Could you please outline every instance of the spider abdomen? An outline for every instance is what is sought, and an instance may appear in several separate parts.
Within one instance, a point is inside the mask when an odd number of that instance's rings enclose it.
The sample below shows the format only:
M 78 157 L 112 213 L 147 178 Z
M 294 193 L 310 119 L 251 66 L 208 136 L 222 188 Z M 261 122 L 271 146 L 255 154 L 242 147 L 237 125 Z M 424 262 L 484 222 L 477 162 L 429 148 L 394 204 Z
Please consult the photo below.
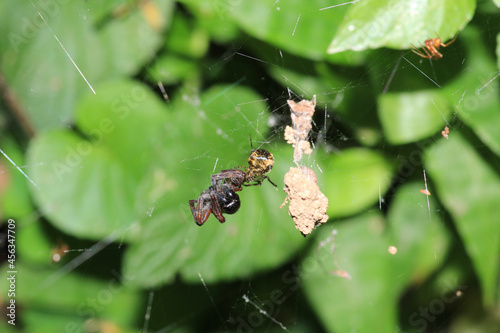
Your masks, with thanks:
M 231 189 L 227 189 L 224 191 L 219 193 L 217 197 L 217 200 L 220 206 L 223 213 L 232 214 L 236 213 L 240 207 L 241 204 L 240 199 L 237 193 Z

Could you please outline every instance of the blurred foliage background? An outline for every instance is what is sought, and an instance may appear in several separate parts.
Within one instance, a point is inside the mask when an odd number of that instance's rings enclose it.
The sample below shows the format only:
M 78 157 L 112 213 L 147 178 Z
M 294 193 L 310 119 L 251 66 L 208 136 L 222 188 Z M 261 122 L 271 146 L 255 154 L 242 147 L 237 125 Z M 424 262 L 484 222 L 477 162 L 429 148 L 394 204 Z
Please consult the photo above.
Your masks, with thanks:
M 3 249 L 1 277 L 2 332 L 249 332 L 253 331 L 404 332 L 498 332 L 500 326 L 499 287 L 500 213 L 500 101 L 499 88 L 500 22 L 499 1 L 441 0 L 430 3 L 416 0 L 353 1 L 195 0 L 170 1 L 162 0 L 106 1 L 29 0 L 0 2 L 0 211 Z M 298 232 L 284 207 L 283 176 L 293 164 L 293 152 L 283 139 L 283 129 L 291 120 L 286 100 L 312 99 L 315 94 L 318 101 L 311 138 L 315 152 L 303 162 L 316 172 L 320 187 L 329 199 L 329 221 L 305 238 Z M 194 223 L 188 204 L 210 185 L 210 175 L 225 169 L 246 165 L 252 135 L 253 146 L 270 150 L 277 161 L 270 175 L 279 191 L 266 182 L 260 187 L 249 187 L 240 192 L 242 207 L 222 225 L 213 216 L 200 228 Z M 424 59 L 411 51 L 440 36 L 444 44 L 457 36 L 456 42 L 439 49 L 442 59 Z M 16 326 L 8 325 L 6 305 L 15 298 Z M 7 296 L 9 270 L 16 269 L 15 296 Z M 10 219 L 14 221 L 15 240 L 7 237 Z

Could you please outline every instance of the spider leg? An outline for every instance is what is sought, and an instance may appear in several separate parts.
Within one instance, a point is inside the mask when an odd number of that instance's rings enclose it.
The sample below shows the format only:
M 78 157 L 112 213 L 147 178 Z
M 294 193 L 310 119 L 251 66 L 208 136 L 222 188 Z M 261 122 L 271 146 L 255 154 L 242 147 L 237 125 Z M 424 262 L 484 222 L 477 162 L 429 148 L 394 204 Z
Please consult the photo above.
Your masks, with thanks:
M 242 185 L 247 186 L 260 186 L 262 183 L 264 179 L 265 178 L 259 179 L 261 180 L 256 180 L 252 178 L 253 179 L 249 179 L 244 182 L 246 183 Z
M 225 219 L 223 215 L 222 214 L 221 208 L 217 200 L 216 195 L 215 193 L 211 193 L 210 197 L 211 197 L 212 212 L 217 219 L 222 223 L 226 222 L 225 221 Z
M 266 177 L 268 181 L 277 189 L 278 188 L 276 184 L 271 181 L 269 177 L 266 176 L 265 179 Z
M 193 217 L 196 223 L 199 224 L 197 218 L 197 216 L 195 204 L 198 201 L 196 200 L 189 200 L 189 204 L 192 214 Z M 198 206 L 199 208 L 199 203 Z
M 427 49 L 423 48 L 422 50 L 426 53 L 425 54 L 420 51 L 417 49 L 412 49 L 412 52 L 418 55 L 423 58 L 430 59 L 432 59 L 433 55 L 429 53 Z
M 458 33 L 452 40 L 445 44 L 443 43 L 439 44 L 443 47 L 446 47 L 453 43 L 456 39 L 458 35 Z
M 194 219 L 197 225 L 201 226 L 202 225 L 206 222 L 211 212 L 211 208 L 205 209 L 205 211 L 202 209 L 204 205 L 203 202 L 203 198 L 201 198 L 197 200 L 190 200 L 189 203 L 190 208 Z M 197 203 L 197 205 L 195 208 L 195 203 Z
M 437 60 L 437 59 L 441 59 L 443 56 L 440 52 L 436 50 L 435 55 L 434 53 L 430 59 Z
M 242 185 L 247 186 L 261 186 L 261 185 L 264 181 L 266 178 L 276 189 L 277 187 L 277 185 L 271 181 L 269 177 L 267 176 L 262 176 L 264 177 L 259 180 L 249 180 L 249 183 L 245 184 Z

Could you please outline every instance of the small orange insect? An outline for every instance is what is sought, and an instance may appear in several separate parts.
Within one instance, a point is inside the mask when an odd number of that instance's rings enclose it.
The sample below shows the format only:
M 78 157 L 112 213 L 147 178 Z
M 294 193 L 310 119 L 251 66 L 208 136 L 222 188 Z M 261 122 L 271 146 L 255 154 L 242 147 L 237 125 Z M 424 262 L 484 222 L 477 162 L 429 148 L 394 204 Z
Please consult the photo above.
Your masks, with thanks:
M 430 191 L 427 189 L 422 189 L 421 188 L 420 193 L 422 193 L 426 195 L 431 195 Z
M 457 35 L 450 41 L 448 43 L 444 44 L 438 34 L 438 38 L 429 39 L 425 41 L 425 48 L 422 48 L 423 52 L 422 52 L 415 48 L 412 51 L 423 58 L 435 60 L 439 59 L 443 57 L 443 55 L 438 51 L 440 47 L 446 47 L 453 43 L 457 37 Z
M 444 130 L 441 132 L 442 136 L 446 138 L 447 139 L 448 139 L 450 131 L 449 132 L 449 127 L 447 126 L 445 126 Z

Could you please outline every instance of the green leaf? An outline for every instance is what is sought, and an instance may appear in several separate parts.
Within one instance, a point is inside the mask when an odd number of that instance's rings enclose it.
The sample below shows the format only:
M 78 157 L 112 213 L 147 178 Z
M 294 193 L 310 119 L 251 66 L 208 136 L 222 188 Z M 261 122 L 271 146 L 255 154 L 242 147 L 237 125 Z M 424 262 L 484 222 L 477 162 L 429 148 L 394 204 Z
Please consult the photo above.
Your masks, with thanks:
M 55 313 L 51 312 L 46 309 L 33 309 L 29 307 L 22 312 L 22 319 L 24 331 L 26 331 L 41 333 L 63 332 L 69 328 L 77 330 L 85 327 L 85 323 L 87 319 L 76 314 L 71 315 L 60 313 Z
M 239 27 L 250 35 L 292 53 L 315 60 L 326 58 L 326 50 L 332 34 L 349 6 L 340 6 L 331 9 L 319 10 L 324 8 L 343 4 L 340 0 L 329 1 L 323 0 L 304 1 L 292 0 L 282 4 L 273 0 L 241 1 L 226 1 L 212 0 L 210 5 L 204 3 L 205 6 L 214 9 L 221 20 L 228 18 L 233 20 Z M 347 55 L 342 55 L 339 59 L 345 62 L 352 62 L 354 57 Z
M 134 75 L 145 64 L 154 59 L 155 53 L 163 44 L 163 39 L 162 34 L 165 28 L 169 26 L 172 15 L 174 1 L 151 0 L 153 1 L 131 3 L 130 7 L 125 9 L 126 13 L 122 16 L 112 20 L 99 31 L 98 37 L 102 48 L 106 51 L 102 60 L 109 66 L 105 69 L 109 70 L 108 78 L 117 75 Z
M 317 242 L 303 259 L 300 277 L 304 284 L 306 295 L 328 331 L 349 332 L 373 332 L 373 327 L 382 332 L 393 332 L 398 325 L 398 303 L 402 292 L 411 285 L 425 280 L 444 260 L 451 239 L 438 215 L 429 216 L 426 196 L 419 192 L 420 184 L 413 183 L 401 187 L 395 195 L 395 199 L 388 216 L 389 228 L 384 231 L 384 222 L 380 213 L 372 212 L 331 225 L 323 226 L 317 235 Z M 391 255 L 388 251 L 389 245 L 397 247 L 397 254 Z M 430 197 L 430 208 L 433 212 L 436 206 Z M 342 278 L 343 272 L 347 273 L 350 279 Z
M 332 226 L 321 228 L 317 239 L 327 242 L 323 248 L 318 242 L 304 259 L 300 276 L 304 283 L 305 292 L 321 321 L 328 331 L 347 332 L 353 330 L 357 332 L 372 332 L 374 327 L 381 331 L 391 332 L 397 323 L 397 313 L 393 303 L 397 296 L 397 290 L 390 285 L 390 255 L 387 251 L 387 242 L 380 234 L 383 227 L 383 218 L 376 212 L 362 215 L 344 222 L 337 226 L 337 234 L 332 238 Z M 346 271 L 350 276 L 352 280 L 335 276 L 335 272 L 340 269 Z M 338 250 L 334 255 L 330 250 L 331 246 Z M 359 320 L 361 315 L 364 320 Z M 339 262 L 340 266 L 334 265 Z
M 36 268 L 16 262 L 17 273 L 16 278 L 16 294 L 15 298 L 18 309 L 24 307 L 31 310 L 33 315 L 37 312 L 57 313 L 60 317 L 54 323 L 43 321 L 37 324 L 45 327 L 41 332 L 49 331 L 56 332 L 66 329 L 68 322 L 73 322 L 76 327 L 80 322 L 79 318 L 107 319 L 118 324 L 128 326 L 134 324 L 136 311 L 141 307 L 141 296 L 138 291 L 121 285 L 118 272 L 110 273 L 117 276 L 106 280 L 100 280 L 79 274 L 74 271 L 69 272 L 64 269 L 46 269 Z M 6 267 L 2 267 L 2 272 L 0 286 L 2 290 L 8 290 L 8 275 Z M 28 325 L 26 331 L 39 332 L 36 322 L 32 318 L 27 322 L 22 323 Z M 62 316 L 67 317 L 64 322 Z M 125 308 L 123 304 L 129 304 Z
M 137 274 L 134 284 L 151 286 L 168 281 L 180 271 L 186 280 L 199 281 L 199 272 L 207 282 L 251 275 L 254 271 L 272 267 L 290 258 L 303 240 L 286 211 L 278 209 L 286 196 L 269 185 L 245 189 L 241 194 L 242 208 L 223 225 L 212 218 L 202 227 L 195 226 L 188 204 L 189 199 L 196 199 L 207 186 L 216 166 L 217 170 L 244 166 L 250 150 L 249 134 L 254 133 L 254 144 L 258 143 L 267 131 L 266 118 L 262 113 L 266 108 L 260 96 L 237 84 L 212 88 L 192 104 L 186 103 L 185 94 L 173 99 L 170 110 L 142 86 L 130 82 L 115 81 L 99 87 L 103 93 L 96 96 L 91 95 L 82 101 L 77 112 L 77 127 L 88 140 L 68 131 L 49 132 L 36 138 L 30 148 L 29 156 L 30 174 L 41 190 L 32 189 L 36 201 L 52 223 L 69 234 L 96 239 L 107 238 L 113 241 L 127 232 L 125 240 L 140 238 L 127 254 L 125 269 L 129 274 Z M 292 159 L 292 153 L 288 147 L 282 151 L 276 151 L 276 160 Z M 282 179 L 289 166 L 281 163 L 272 173 Z M 271 251 L 274 255 L 254 256 L 263 251 Z M 281 158 L 285 151 L 289 157 Z
M 156 0 L 147 2 L 151 8 L 146 9 L 140 5 L 130 8 L 126 16 L 109 20 L 97 31 L 87 3 L 71 1 L 62 4 L 56 1 L 38 4 L 36 10 L 30 1 L 19 4 L 12 2 L 3 2 L 0 14 L 0 30 L 10 32 L 0 36 L 0 45 L 1 69 L 19 104 L 35 130 L 44 130 L 56 127 L 65 127 L 72 122 L 76 101 L 83 95 L 93 90 L 98 94 L 96 87 L 105 78 L 134 74 L 147 62 L 151 60 L 162 41 L 160 34 L 168 22 L 173 2 Z M 162 25 L 157 27 L 152 19 L 156 15 L 161 18 Z M 43 56 L 43 66 L 33 66 L 39 63 Z M 46 23 L 41 19 L 40 14 L 45 18 Z M 108 5 L 101 5 L 109 10 Z
M 241 32 L 236 22 L 233 21 L 229 16 L 225 15 L 223 7 L 228 5 L 222 1 L 205 1 L 201 2 L 197 0 L 182 0 L 178 2 L 184 3 L 191 13 L 195 16 L 200 27 L 210 34 L 210 38 L 211 40 L 221 44 L 230 43 L 237 39 L 241 36 Z
M 429 2 L 418 0 L 364 0 L 350 6 L 327 51 L 331 54 L 350 50 L 358 51 L 383 47 L 388 47 L 398 49 L 407 49 L 422 43 L 427 39 L 436 37 L 436 34 L 444 40 L 448 40 L 458 33 L 472 18 L 475 9 L 476 1 L 472 0 L 438 0 Z
M 394 201 L 391 206 L 387 216 L 387 220 L 390 227 L 390 243 L 397 248 L 393 269 L 397 278 L 392 282 L 402 290 L 411 285 L 417 285 L 423 282 L 447 257 L 452 238 L 442 219 L 440 214 L 435 214 L 440 210 L 432 195 L 428 197 L 419 191 L 425 188 L 424 180 L 405 184 L 399 188 L 394 197 Z
M 285 198 L 285 193 L 276 191 L 267 181 L 260 187 L 245 187 L 239 194 L 242 205 L 235 215 L 226 215 L 226 222 L 222 225 L 212 215 L 202 227 L 195 225 L 188 203 L 189 199 L 196 199 L 210 184 L 210 175 L 221 170 L 245 165 L 250 152 L 249 137 L 251 133 L 255 145 L 261 137 L 265 137 L 267 131 L 265 105 L 261 102 L 262 98 L 251 91 L 236 85 L 213 87 L 202 96 L 200 101 L 193 105 L 186 104 L 184 96 L 174 98 L 173 103 L 175 122 L 171 125 L 173 129 L 183 127 L 174 136 L 176 144 L 171 146 L 169 156 L 177 165 L 178 171 L 172 168 L 159 180 L 170 179 L 171 187 L 155 200 L 153 213 L 142 221 L 142 238 L 131 246 L 126 253 L 124 270 L 128 274 L 135 275 L 134 284 L 151 287 L 171 281 L 179 272 L 184 280 L 200 283 L 200 274 L 207 283 L 244 277 L 280 264 L 292 257 L 305 240 L 294 227 L 293 221 L 288 215 L 287 210 L 279 208 Z M 283 187 L 283 179 L 291 164 L 293 153 L 290 147 L 272 149 L 276 163 L 270 176 L 279 188 Z M 156 180 L 144 188 L 143 195 L 148 197 L 158 187 L 165 186 Z M 184 123 L 186 118 L 191 120 L 189 124 Z
M 156 84 L 159 81 L 165 84 L 169 85 L 177 83 L 190 77 L 198 75 L 198 66 L 192 61 L 170 54 L 165 55 L 160 57 L 148 70 L 149 80 Z
M 500 213 L 499 199 L 500 195 L 500 177 L 492 168 L 495 162 L 484 160 L 472 147 L 460 133 L 453 133 L 448 140 L 442 140 L 429 147 L 426 152 L 424 160 L 432 181 L 435 185 L 440 199 L 451 214 L 475 269 L 482 288 L 483 301 L 487 305 L 492 307 L 495 296 L 496 283 L 499 272 L 498 267 L 500 248 L 500 224 L 493 222 Z
M 172 33 L 168 36 L 166 46 L 170 52 L 172 52 L 194 58 L 201 58 L 206 54 L 209 44 L 209 37 L 206 31 L 196 26 L 193 26 L 188 19 L 179 13 L 173 17 L 171 29 L 172 29 Z
M 94 146 L 71 133 L 62 131 L 48 133 L 33 140 L 30 149 L 28 160 L 31 165 L 40 164 L 32 168 L 30 174 L 41 190 L 33 188 L 32 193 L 36 202 L 54 225 L 65 232 L 74 236 L 99 239 L 117 231 L 120 237 L 133 222 L 131 206 L 133 187 L 130 175 L 116 159 L 104 147 Z
M 442 95 L 440 91 L 429 90 L 425 91 L 398 93 L 391 93 L 379 96 L 378 104 L 378 112 L 387 140 L 393 144 L 403 144 L 420 140 L 439 132 L 446 124 L 446 120 L 451 111 L 447 99 Z
M 288 68 L 284 68 L 275 66 L 270 66 L 269 73 L 273 78 L 284 86 L 292 86 L 296 82 L 300 82 L 300 93 L 303 98 L 311 100 L 315 94 L 318 106 L 319 105 L 330 102 L 331 97 L 318 93 L 324 91 L 326 85 L 330 83 L 319 77 L 313 66 L 306 66 L 303 61 L 301 63 L 302 68 L 306 67 L 306 71 L 302 72 L 298 71 L 299 68 L 292 70 Z M 344 82 L 338 79 L 335 86 L 341 86 L 349 82 Z
M 74 236 L 91 238 L 97 240 L 107 236 L 119 237 L 138 220 L 134 207 L 147 199 L 136 195 L 136 189 L 144 176 L 149 176 L 146 172 L 157 156 L 163 132 L 161 125 L 167 121 L 163 104 L 143 86 L 127 81 L 114 81 L 98 87 L 103 93 L 96 96 L 91 95 L 81 103 L 78 109 L 77 125 L 83 133 L 89 137 L 89 141 L 69 131 L 52 131 L 36 137 L 30 144 L 27 160 L 31 166 L 30 175 L 39 188 L 31 188 L 35 200 L 41 209 L 55 226 Z M 136 140 L 140 137 L 140 143 Z
M 498 33 L 496 39 L 496 52 L 497 64 L 497 68 L 500 69 L 500 33 Z M 500 0 L 498 0 L 499 2 L 500 4 Z
M 171 202 L 165 201 L 156 210 L 160 211 L 144 221 L 144 237 L 138 242 L 134 243 L 126 253 L 125 260 L 125 274 L 134 276 L 133 283 L 145 287 L 152 287 L 167 282 L 172 282 L 178 272 L 183 279 L 192 283 L 201 283 L 200 276 L 208 283 L 246 277 L 260 271 L 274 267 L 291 258 L 301 246 L 305 245 L 305 239 L 295 228 L 286 208 L 279 209 L 285 197 L 283 192 L 278 192 L 267 182 L 260 187 L 248 187 L 239 192 L 241 207 L 235 215 L 225 215 L 227 221 L 222 224 L 211 216 L 203 226 L 197 226 L 194 222 L 188 204 L 188 199 L 196 199 L 199 194 L 177 200 L 175 207 Z M 274 169 L 271 173 L 271 178 L 279 184 L 289 167 Z M 275 154 L 276 161 L 284 160 L 284 155 Z M 204 181 L 200 181 L 198 187 L 201 193 L 200 185 L 209 181 L 209 173 Z
M 391 182 L 392 170 L 392 166 L 382 155 L 375 151 L 362 148 L 352 148 L 343 150 L 340 154 L 330 156 L 325 160 L 323 169 L 324 175 L 318 174 L 320 187 L 329 200 L 329 205 L 328 214 L 330 218 L 350 215 L 361 211 L 376 203 L 389 187 Z
M 0 191 L 0 215 L 4 218 L 18 218 L 30 214 L 34 209 L 29 193 L 26 176 L 21 173 L 16 167 L 20 168 L 24 165 L 24 156 L 20 149 L 15 143 L 11 137 L 1 139 L 0 148 L 4 154 L 8 156 L 8 159 L 2 154 L 0 158 L 0 172 L 2 180 L 0 181 L 3 185 Z M 15 164 L 15 166 L 8 160 L 11 159 Z
M 4 320 L 1 324 L 0 322 L 0 329 L 5 333 L 17 333 L 19 330 L 16 328 L 17 327 L 8 323 L 9 318 L 6 319 L 8 320 Z
M 23 258 L 23 262 L 32 262 L 34 263 L 48 266 L 53 264 L 52 259 L 52 249 L 58 244 L 52 244 L 47 234 L 45 226 L 37 220 L 35 215 L 33 214 L 22 219 L 16 219 L 16 227 L 20 232 L 17 233 L 16 242 L 16 251 L 19 257 Z
M 460 76 L 453 83 L 446 87 L 447 96 L 456 108 L 460 119 L 473 129 L 474 133 L 492 150 L 498 155 L 500 155 L 500 131 L 498 131 L 498 124 L 500 124 L 500 97 L 497 92 L 500 86 L 498 78 L 498 72 L 490 53 L 481 42 L 481 32 L 477 29 L 470 28 L 463 32 L 461 36 L 467 48 L 466 62 L 467 70 Z

